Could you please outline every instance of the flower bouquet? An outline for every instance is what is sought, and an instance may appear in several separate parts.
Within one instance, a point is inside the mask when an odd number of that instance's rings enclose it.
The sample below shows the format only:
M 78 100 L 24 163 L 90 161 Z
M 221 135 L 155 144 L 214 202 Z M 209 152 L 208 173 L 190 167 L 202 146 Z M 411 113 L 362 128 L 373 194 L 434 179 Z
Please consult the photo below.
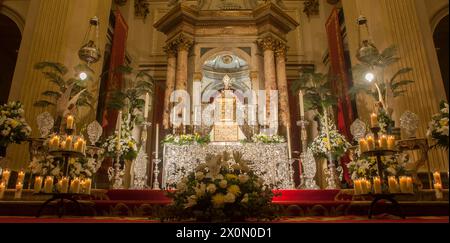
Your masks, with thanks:
M 309 148 L 313 153 L 315 155 L 319 157 L 328 159 L 331 152 L 333 159 L 340 159 L 347 151 L 351 146 L 351 145 L 342 134 L 340 134 L 333 123 L 330 120 L 328 125 L 329 131 L 327 136 L 326 129 L 321 129 L 319 135 L 314 139 Z M 326 124 L 325 123 L 322 118 L 322 124 Z M 330 146 L 329 148 L 328 143 Z
M 200 136 L 200 135 L 196 133 L 197 134 L 177 135 L 168 134 L 162 141 L 163 144 L 170 144 L 183 145 L 198 144 L 202 145 L 204 144 L 208 144 L 210 141 L 210 137 L 209 135 L 205 136 Z
M 251 141 L 255 143 L 273 144 L 276 143 L 282 143 L 286 142 L 285 138 L 281 136 L 277 135 L 276 135 L 257 134 L 256 134 L 252 136 Z
M 429 128 L 427 132 L 427 136 L 428 136 L 437 141 L 437 142 L 436 146 L 444 148 L 448 150 L 449 144 L 449 108 L 448 103 L 444 102 L 446 101 L 441 101 L 440 106 L 440 110 L 438 114 L 433 115 L 431 122 L 429 124 Z
M 23 105 L 19 102 L 14 101 L 0 106 L 0 147 L 7 147 L 11 143 L 20 143 L 25 140 L 29 137 L 31 133 L 31 129 L 25 120 L 24 115 Z
M 234 161 L 232 164 L 228 154 L 218 155 L 209 155 L 206 159 L 206 163 L 200 164 L 194 171 L 190 173 L 176 185 L 176 191 L 168 194 L 169 197 L 173 199 L 173 203 L 167 208 L 162 216 L 162 220 L 175 219 L 175 220 L 188 219 L 195 219 L 199 221 L 241 221 L 249 218 L 266 219 L 271 220 L 275 218 L 275 207 L 270 204 L 274 195 L 268 186 L 264 185 L 263 181 L 249 169 L 246 161 L 242 160 L 242 155 L 236 152 L 233 153 Z
M 105 148 L 106 153 L 105 154 L 106 157 L 116 158 L 117 153 L 121 160 L 134 160 L 137 156 L 137 143 L 132 136 L 130 127 L 128 122 L 122 123 L 120 140 L 118 143 L 118 131 L 113 135 L 109 136 L 103 144 L 102 147 Z M 120 149 L 118 152 L 118 145 L 120 145 Z

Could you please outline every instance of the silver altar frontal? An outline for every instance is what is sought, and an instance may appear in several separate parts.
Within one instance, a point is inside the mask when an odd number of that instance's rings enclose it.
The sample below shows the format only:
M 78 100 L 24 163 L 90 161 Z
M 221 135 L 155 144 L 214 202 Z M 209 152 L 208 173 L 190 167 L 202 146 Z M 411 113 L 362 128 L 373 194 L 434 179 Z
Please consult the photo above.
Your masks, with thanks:
M 207 154 L 218 154 L 227 151 L 231 155 L 233 151 L 240 151 L 243 155 L 243 159 L 250 161 L 249 166 L 256 174 L 262 178 L 267 185 L 274 185 L 274 188 L 281 189 L 289 189 L 294 188 L 294 183 L 292 177 L 292 170 L 288 159 L 287 144 L 283 143 L 274 144 L 252 143 L 228 142 L 216 142 L 206 145 L 182 145 L 166 144 L 164 148 L 162 184 L 163 188 L 167 189 L 180 181 L 184 176 L 193 171 L 198 164 L 205 162 L 205 158 Z

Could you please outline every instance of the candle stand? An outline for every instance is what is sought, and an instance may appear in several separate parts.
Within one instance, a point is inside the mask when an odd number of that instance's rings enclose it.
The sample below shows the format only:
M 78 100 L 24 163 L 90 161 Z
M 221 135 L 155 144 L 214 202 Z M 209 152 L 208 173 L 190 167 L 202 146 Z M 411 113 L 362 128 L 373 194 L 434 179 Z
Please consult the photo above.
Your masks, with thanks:
M 302 150 L 300 156 L 299 162 L 300 184 L 297 189 L 311 189 L 313 190 L 320 189 L 316 182 L 314 178 L 315 177 L 317 168 L 315 160 L 311 152 L 307 148 L 307 132 L 306 127 L 308 126 L 309 122 L 305 120 L 305 116 L 302 116 L 300 121 L 297 122 L 297 124 L 301 129 L 301 134 Z
M 398 152 L 394 150 L 380 148 L 379 144 L 375 141 L 378 141 L 379 137 L 378 133 L 382 130 L 378 127 L 372 127 L 371 130 L 374 136 L 375 150 L 362 152 L 360 156 L 369 157 L 376 157 L 377 169 L 377 173 L 381 180 L 382 189 L 382 193 L 376 194 L 371 193 L 367 194 L 362 194 L 358 196 L 368 196 L 373 197 L 369 210 L 368 215 L 369 219 L 373 218 L 372 217 L 374 208 L 377 203 L 382 200 L 388 201 L 392 203 L 392 205 L 398 213 L 398 216 L 405 218 L 402 207 L 396 199 L 396 196 L 409 195 L 414 195 L 410 193 L 387 193 L 387 185 L 386 187 L 387 180 L 387 176 L 384 172 L 384 168 L 382 160 L 382 157 L 386 156 L 390 156 L 395 154 Z

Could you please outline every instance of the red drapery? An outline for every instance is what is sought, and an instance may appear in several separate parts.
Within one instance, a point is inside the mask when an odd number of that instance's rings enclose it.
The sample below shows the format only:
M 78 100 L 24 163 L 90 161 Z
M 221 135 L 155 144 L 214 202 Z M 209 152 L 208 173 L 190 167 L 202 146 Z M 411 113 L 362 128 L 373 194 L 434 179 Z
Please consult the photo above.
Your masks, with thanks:
M 112 91 L 122 88 L 122 78 L 120 74 L 113 72 L 116 68 L 124 64 L 125 60 L 125 54 L 127 35 L 128 31 L 128 27 L 119 10 L 114 11 L 115 21 L 113 38 L 112 45 L 111 56 L 109 68 L 109 74 L 108 81 L 105 87 L 107 92 L 106 99 L 107 101 Z M 117 111 L 105 109 L 103 112 L 103 118 L 102 125 L 106 134 L 111 134 L 115 129 L 118 113 Z
M 329 54 L 331 66 L 331 74 L 337 77 L 333 85 L 333 88 L 338 97 L 337 112 L 337 126 L 339 131 L 351 141 L 352 138 L 349 127 L 353 120 L 353 111 L 350 97 L 348 93 L 351 80 L 347 71 L 348 70 L 348 66 L 345 60 L 345 54 L 343 38 L 341 32 L 341 26 L 339 16 L 341 10 L 337 8 L 334 8 L 326 24 L 326 29 L 328 37 L 329 49 Z M 344 170 L 344 177 L 347 182 L 351 182 L 346 165 L 350 160 L 348 156 L 344 156 L 341 161 L 341 164 Z

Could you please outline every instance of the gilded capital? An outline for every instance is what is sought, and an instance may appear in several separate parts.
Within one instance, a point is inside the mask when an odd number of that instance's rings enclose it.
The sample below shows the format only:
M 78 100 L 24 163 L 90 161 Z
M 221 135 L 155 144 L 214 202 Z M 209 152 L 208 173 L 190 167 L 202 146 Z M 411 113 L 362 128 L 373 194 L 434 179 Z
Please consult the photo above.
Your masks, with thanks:
M 286 44 L 281 42 L 279 42 L 276 46 L 274 50 L 275 52 L 275 56 L 278 57 L 285 57 L 287 56 L 287 52 L 288 48 Z
M 192 46 L 193 44 L 193 40 L 190 38 L 182 34 L 181 34 L 172 41 L 173 45 L 175 45 L 178 51 L 185 50 L 185 51 L 189 50 Z
M 171 43 L 165 44 L 167 45 L 163 47 L 163 48 L 166 53 L 168 57 L 176 57 L 177 52 L 177 48 L 172 41 Z
M 279 41 L 274 38 L 270 36 L 257 40 L 258 47 L 259 46 L 264 50 L 274 50 L 277 45 Z

